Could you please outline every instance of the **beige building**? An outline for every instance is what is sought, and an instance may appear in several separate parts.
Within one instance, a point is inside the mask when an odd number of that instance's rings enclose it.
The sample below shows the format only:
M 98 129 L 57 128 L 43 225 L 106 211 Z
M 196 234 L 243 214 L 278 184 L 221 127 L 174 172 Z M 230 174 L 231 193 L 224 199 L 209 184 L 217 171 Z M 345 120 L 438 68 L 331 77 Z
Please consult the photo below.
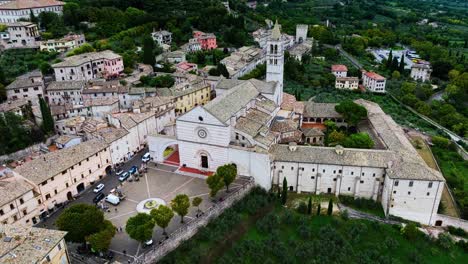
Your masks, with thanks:
M 175 114 L 180 115 L 190 110 L 199 105 L 203 105 L 210 101 L 210 96 L 211 88 L 209 84 L 205 84 L 205 82 L 201 81 L 192 83 L 184 82 L 177 84 L 171 88 L 162 88 L 158 89 L 158 95 L 163 96 L 171 96 L 174 98 L 175 106 Z
M 84 34 L 69 34 L 59 39 L 53 39 L 42 41 L 40 43 L 40 50 L 43 51 L 47 51 L 66 52 L 73 49 L 78 47 L 86 43 Z
M 98 180 L 106 176 L 106 170 L 111 169 L 111 158 L 109 149 L 107 143 L 97 140 L 92 140 L 67 148 L 43 155 L 16 168 L 15 171 L 27 180 L 37 186 L 37 190 L 40 194 L 39 200 L 41 216 L 47 215 L 47 211 L 53 211 L 55 207 L 68 200 L 72 200 L 74 196 L 82 192 L 93 184 Z
M 41 263 L 62 264 L 66 264 L 70 263 L 70 259 L 64 237 L 66 236 L 66 232 L 57 230 L 24 226 L 20 225 L 0 225 L 0 231 L 3 237 L 0 241 L 0 263 Z
M 16 223 L 24 225 L 31 225 L 36 224 L 39 220 L 39 211 L 38 209 L 40 200 L 40 196 L 33 184 L 24 179 L 8 168 L 0 166 L 0 222 L 3 224 L 9 224 Z
M 335 88 L 338 89 L 344 89 L 353 90 L 358 89 L 359 82 L 359 78 L 357 77 L 336 77 L 335 84 Z

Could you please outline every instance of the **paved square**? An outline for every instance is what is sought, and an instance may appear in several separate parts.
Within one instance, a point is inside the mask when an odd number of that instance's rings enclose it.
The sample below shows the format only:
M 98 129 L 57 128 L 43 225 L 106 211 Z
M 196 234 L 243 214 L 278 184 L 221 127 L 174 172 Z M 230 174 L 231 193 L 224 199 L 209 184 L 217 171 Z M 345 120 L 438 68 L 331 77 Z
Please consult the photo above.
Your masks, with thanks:
M 106 219 L 110 220 L 117 228 L 122 227 L 123 232 L 117 232 L 112 241 L 110 249 L 117 253 L 121 253 L 125 251 L 129 256 L 137 256 L 150 249 L 142 249 L 139 242 L 130 238 L 126 233 L 124 229 L 128 218 L 137 214 L 136 207 L 139 202 L 148 198 L 162 198 L 168 206 L 171 200 L 178 194 L 187 194 L 191 200 L 195 197 L 202 197 L 203 201 L 199 208 L 203 211 L 212 206 L 213 204 L 209 196 L 209 189 L 204 178 L 200 178 L 174 173 L 175 168 L 170 166 L 160 165 L 156 167 L 151 164 L 148 167 L 148 171 L 144 177 L 140 177 L 140 181 L 136 182 L 124 182 L 122 189 L 126 197 L 118 206 L 109 205 L 110 212 L 105 212 Z M 180 217 L 176 213 L 167 229 L 167 233 L 170 234 L 181 226 L 180 221 Z M 155 247 L 163 238 L 162 233 L 162 229 L 156 226 L 154 230 L 153 239 Z M 195 217 L 197 208 L 191 207 L 188 214 L 184 219 L 186 222 Z M 233 190 L 241 187 L 245 180 L 241 179 L 237 179 L 229 188 Z M 223 189 L 218 193 L 217 198 L 228 196 Z

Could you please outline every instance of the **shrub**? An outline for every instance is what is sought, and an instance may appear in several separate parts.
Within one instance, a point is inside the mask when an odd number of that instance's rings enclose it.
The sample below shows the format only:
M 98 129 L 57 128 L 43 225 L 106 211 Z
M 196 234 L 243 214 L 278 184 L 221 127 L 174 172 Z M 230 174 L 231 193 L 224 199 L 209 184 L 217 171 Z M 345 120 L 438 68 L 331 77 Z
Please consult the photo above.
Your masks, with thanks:
M 298 212 L 302 214 L 307 214 L 308 208 L 306 203 L 302 201 L 301 201 L 298 206 L 297 209 Z
M 346 209 L 342 211 L 341 214 L 342 219 L 346 221 L 349 220 L 349 216 L 348 209 L 347 211 Z
M 404 237 L 409 240 L 413 241 L 423 234 L 414 223 L 409 223 L 403 228 L 402 232 Z
M 433 136 L 431 140 L 434 145 L 435 146 L 444 149 L 448 149 L 449 145 L 451 144 L 450 140 L 444 137 L 438 136 Z
M 437 242 L 440 247 L 444 249 L 449 250 L 454 244 L 454 242 L 450 235 L 446 233 L 443 233 L 439 235 Z
M 468 238 L 468 234 L 464 229 L 457 227 L 452 226 L 448 226 L 448 232 L 451 234 L 462 237 L 467 238 Z

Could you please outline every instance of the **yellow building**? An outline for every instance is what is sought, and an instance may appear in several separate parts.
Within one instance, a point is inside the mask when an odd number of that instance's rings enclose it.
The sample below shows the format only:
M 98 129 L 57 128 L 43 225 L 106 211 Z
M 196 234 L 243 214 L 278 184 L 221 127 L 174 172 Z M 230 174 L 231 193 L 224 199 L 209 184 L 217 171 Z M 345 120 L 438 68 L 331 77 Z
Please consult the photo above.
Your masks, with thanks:
M 175 112 L 177 116 L 189 111 L 193 108 L 199 105 L 204 105 L 210 101 L 210 96 L 211 88 L 210 84 L 207 84 L 203 82 L 200 82 L 192 84 L 187 82 L 183 82 L 178 84 L 171 88 L 158 88 L 158 95 L 163 96 L 173 96 L 175 104 Z
M 20 225 L 0 225 L 0 230 L 3 238 L 0 241 L 0 263 L 41 263 L 62 264 L 66 264 L 70 263 L 67 247 L 64 239 L 66 232 L 56 230 L 32 227 L 28 227 Z

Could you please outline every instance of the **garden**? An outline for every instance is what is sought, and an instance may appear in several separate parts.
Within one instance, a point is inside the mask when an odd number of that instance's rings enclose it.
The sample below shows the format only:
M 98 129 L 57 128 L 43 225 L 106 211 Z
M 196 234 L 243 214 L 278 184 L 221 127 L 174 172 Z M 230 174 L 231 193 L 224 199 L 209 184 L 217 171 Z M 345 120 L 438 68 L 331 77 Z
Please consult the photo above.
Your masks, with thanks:
M 349 219 L 346 213 L 340 216 L 331 214 L 330 210 L 317 216 L 316 210 L 300 213 L 280 205 L 277 194 L 269 193 L 259 188 L 255 188 L 252 192 L 200 231 L 191 239 L 185 242 L 175 250 L 162 259 L 160 263 L 239 263 L 241 258 L 243 263 L 383 263 L 462 263 L 468 256 L 464 242 L 456 244 L 449 235 L 441 235 L 438 240 L 430 239 L 417 229 L 414 224 L 410 224 L 403 228 L 399 225 L 389 225 L 365 220 Z M 291 197 L 288 193 L 289 198 L 296 199 L 299 197 Z M 458 233 L 459 229 L 452 232 Z
M 434 137 L 433 140 L 434 145 L 431 149 L 444 176 L 448 185 L 453 192 L 456 201 L 460 209 L 461 218 L 468 219 L 468 161 L 464 160 L 456 151 L 452 143 L 446 139 L 438 137 Z

